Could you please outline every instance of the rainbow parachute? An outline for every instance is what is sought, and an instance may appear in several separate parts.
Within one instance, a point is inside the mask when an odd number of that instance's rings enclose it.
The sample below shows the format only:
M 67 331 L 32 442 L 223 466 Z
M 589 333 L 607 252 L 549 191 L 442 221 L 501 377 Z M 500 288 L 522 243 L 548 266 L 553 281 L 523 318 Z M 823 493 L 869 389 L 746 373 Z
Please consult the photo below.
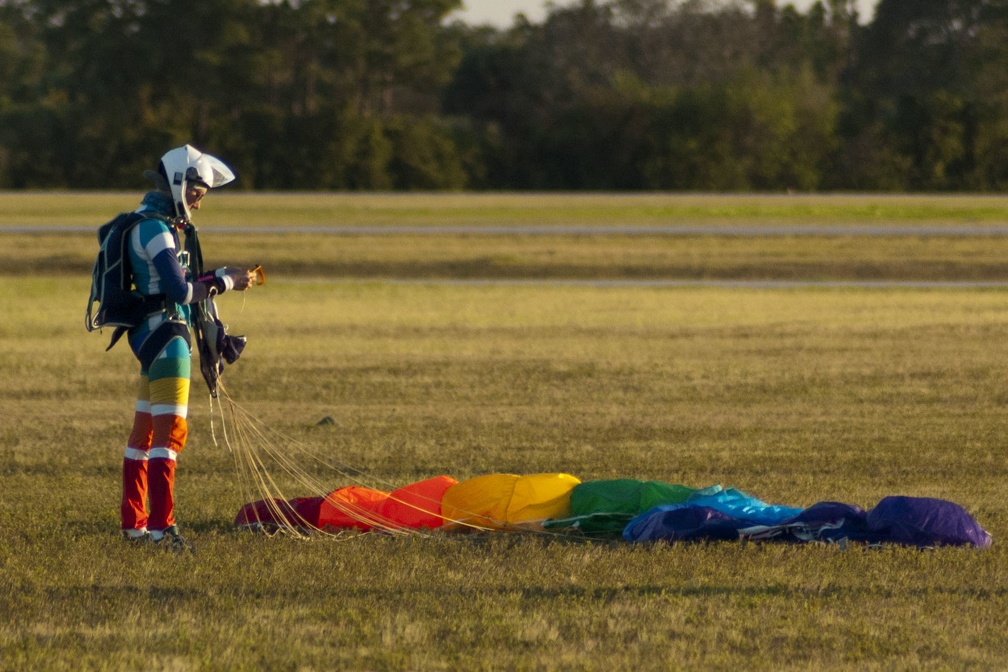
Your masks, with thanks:
M 850 504 L 823 501 L 807 508 L 768 504 L 739 490 L 716 485 L 700 489 L 654 481 L 623 479 L 583 482 L 568 473 L 547 473 L 529 475 L 491 474 L 460 481 L 444 475 L 413 483 L 388 492 L 355 485 L 341 487 L 321 497 L 306 497 L 290 500 L 266 499 L 244 505 L 236 517 L 235 525 L 267 530 L 295 529 L 334 532 L 345 530 L 399 532 L 440 529 L 454 531 L 515 531 L 621 538 L 631 542 L 736 539 L 754 540 L 889 543 L 920 546 L 951 545 L 991 546 L 991 537 L 961 506 L 940 499 L 888 496 L 869 512 Z
M 247 496 L 258 492 L 258 499 L 241 506 L 234 523 L 241 528 L 303 536 L 314 533 L 379 532 L 394 534 L 486 532 L 513 532 L 618 539 L 635 542 L 735 539 L 800 542 L 863 542 L 871 544 L 893 543 L 923 547 L 942 545 L 991 546 L 991 536 L 959 504 L 939 499 L 898 496 L 885 497 L 868 512 L 855 505 L 824 500 L 806 508 L 766 503 L 740 490 L 716 485 L 700 488 L 654 481 L 623 479 L 585 481 L 566 473 L 513 474 L 495 473 L 459 481 L 445 474 L 387 490 L 370 487 L 360 480 L 362 471 L 350 465 L 327 462 L 295 442 L 272 431 L 232 401 L 223 385 L 217 404 L 226 419 L 224 439 L 235 460 L 239 486 Z M 316 496 L 285 498 L 269 470 L 279 469 Z M 334 489 L 318 481 L 313 466 L 343 477 L 350 484 Z

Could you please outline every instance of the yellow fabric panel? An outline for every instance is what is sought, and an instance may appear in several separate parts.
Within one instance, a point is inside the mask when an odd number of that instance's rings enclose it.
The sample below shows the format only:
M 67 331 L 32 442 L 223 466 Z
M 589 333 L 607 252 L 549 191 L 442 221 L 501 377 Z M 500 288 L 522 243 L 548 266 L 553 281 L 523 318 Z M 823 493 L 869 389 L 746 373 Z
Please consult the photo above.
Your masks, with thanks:
M 150 385 L 148 377 L 145 375 L 141 375 L 137 391 L 137 398 L 139 401 L 150 402 Z
M 515 484 L 507 514 L 507 522 L 514 524 L 533 522 L 537 523 L 550 518 L 566 518 L 571 516 L 570 492 L 581 481 L 570 474 L 557 473 L 522 476 Z
M 190 384 L 190 378 L 180 378 L 172 377 L 170 378 L 164 378 L 150 382 L 150 400 L 152 404 L 172 404 L 187 405 L 189 396 Z
M 506 521 L 508 504 L 513 486 L 520 476 L 512 474 L 488 474 L 463 481 L 446 489 L 440 508 L 447 528 L 458 527 L 460 523 L 495 529 L 503 528 Z
M 448 488 L 442 500 L 442 515 L 446 520 L 446 527 L 460 527 L 460 523 L 493 529 L 503 529 L 510 526 L 524 526 L 535 525 L 548 518 L 570 517 L 570 491 L 581 481 L 567 474 L 548 473 L 522 476 L 511 474 L 490 474 L 463 481 Z

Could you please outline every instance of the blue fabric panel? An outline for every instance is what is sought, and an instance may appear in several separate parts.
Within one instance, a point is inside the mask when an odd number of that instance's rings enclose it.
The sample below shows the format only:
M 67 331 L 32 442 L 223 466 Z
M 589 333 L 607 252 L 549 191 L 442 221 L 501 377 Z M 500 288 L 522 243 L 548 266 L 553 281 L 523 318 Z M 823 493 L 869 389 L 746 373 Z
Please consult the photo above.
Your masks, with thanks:
M 734 488 L 730 488 L 712 495 L 698 495 L 690 498 L 686 501 L 689 505 L 710 507 L 746 523 L 756 525 L 775 525 L 802 512 L 802 508 L 768 504 Z
M 746 524 L 712 507 L 689 505 L 667 505 L 653 509 L 633 519 L 624 529 L 623 536 L 625 540 L 634 542 L 692 540 L 734 540 L 739 538 L 738 529 Z

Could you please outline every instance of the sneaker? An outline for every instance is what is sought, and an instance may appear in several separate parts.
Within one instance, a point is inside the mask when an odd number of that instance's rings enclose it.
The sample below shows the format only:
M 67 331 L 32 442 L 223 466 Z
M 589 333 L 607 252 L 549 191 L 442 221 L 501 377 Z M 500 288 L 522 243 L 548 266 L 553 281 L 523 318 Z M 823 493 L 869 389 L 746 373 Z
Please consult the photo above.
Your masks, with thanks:
M 150 535 L 146 527 L 142 528 L 134 529 L 123 529 L 122 532 L 124 539 L 129 542 L 137 543 L 146 541 L 150 539 Z
M 162 531 L 151 531 L 150 536 L 153 542 L 159 546 L 163 546 L 167 549 L 177 553 L 182 553 L 187 552 L 194 554 L 192 546 L 186 542 L 175 525 L 173 525 Z

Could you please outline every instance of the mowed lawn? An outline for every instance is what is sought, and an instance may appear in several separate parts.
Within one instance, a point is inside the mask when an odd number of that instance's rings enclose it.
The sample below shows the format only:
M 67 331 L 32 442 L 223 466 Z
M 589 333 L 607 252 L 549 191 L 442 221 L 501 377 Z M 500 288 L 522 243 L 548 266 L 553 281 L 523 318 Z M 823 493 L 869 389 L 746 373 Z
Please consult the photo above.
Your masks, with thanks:
M 459 479 L 490 473 L 566 472 L 584 480 L 625 477 L 738 488 L 771 503 L 805 506 L 827 499 L 871 507 L 890 494 L 944 498 L 964 506 L 995 538 L 992 549 L 914 549 L 721 543 L 636 546 L 557 535 L 348 535 L 300 540 L 239 532 L 231 523 L 252 489 L 240 480 L 198 372 L 193 379 L 189 445 L 179 460 L 178 515 L 197 553 L 187 557 L 124 544 L 117 535 L 122 447 L 131 422 L 136 365 L 124 345 L 104 353 L 108 334 L 88 334 L 83 327 L 92 239 L 79 233 L 0 235 L 0 486 L 0 666 L 4 669 L 1000 669 L 1008 667 L 1008 567 L 1002 542 L 1008 529 L 1006 293 L 1001 287 L 635 286 L 555 282 L 574 279 L 1000 280 L 1002 238 L 806 238 L 483 236 L 314 236 L 315 242 L 281 233 L 210 235 L 226 208 L 248 208 L 240 194 L 207 205 L 204 244 L 212 263 L 264 262 L 268 284 L 218 302 L 225 322 L 250 339 L 242 359 L 224 373 L 229 394 L 321 481 L 344 486 L 347 467 L 360 470 L 361 482 L 385 489 L 443 473 Z M 988 199 L 666 199 L 593 200 L 599 222 L 634 224 L 660 210 L 672 222 L 688 205 L 694 218 L 754 223 L 764 217 L 871 225 L 898 222 L 1000 223 Z M 508 197 L 428 197 L 402 217 L 420 226 L 464 208 L 487 215 L 488 202 L 518 224 L 538 222 L 545 207 L 563 212 L 570 201 Z M 340 207 L 402 208 L 403 199 L 360 198 Z M 308 218 L 275 199 L 270 218 L 278 223 Z M 282 469 L 272 471 L 288 496 L 311 495 Z M 116 195 L 84 195 L 82 209 L 115 204 Z M 417 271 L 420 249 L 439 259 L 436 272 Z M 57 195 L 49 210 L 72 212 L 74 195 Z M 454 283 L 480 278 L 481 257 L 492 279 L 524 282 Z M 698 274 L 671 262 L 693 256 Z M 781 258 L 808 264 L 782 271 Z M 65 247 L 46 255 L 46 239 Z M 973 254 L 987 266 L 975 274 Z

